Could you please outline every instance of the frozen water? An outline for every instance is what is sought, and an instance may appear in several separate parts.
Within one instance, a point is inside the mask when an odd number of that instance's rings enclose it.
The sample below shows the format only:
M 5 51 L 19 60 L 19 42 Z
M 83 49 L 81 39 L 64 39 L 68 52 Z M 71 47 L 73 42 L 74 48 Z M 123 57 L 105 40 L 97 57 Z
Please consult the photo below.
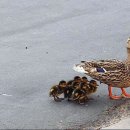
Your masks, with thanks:
M 0 86 L 0 92 L 13 96 L 0 96 L 0 129 L 15 128 L 40 128 L 51 128 L 63 128 L 62 124 L 67 127 L 84 123 L 88 120 L 93 119 L 106 108 L 114 104 L 120 103 L 122 101 L 112 101 L 107 98 L 107 89 L 106 85 L 101 85 L 96 94 L 91 96 L 96 100 L 88 102 L 88 107 L 75 104 L 65 101 L 58 103 L 53 102 L 48 96 L 48 92 L 51 86 L 58 83 L 58 81 L 62 79 L 67 80 L 71 79 L 76 75 L 80 75 L 72 69 L 74 63 L 78 63 L 82 60 L 117 58 L 123 60 L 126 56 L 126 41 L 130 34 L 130 0 L 88 0 L 86 1 L 76 0 L 6 0 L 1 0 L 0 3 Z M 100 95 L 99 99 L 96 95 Z

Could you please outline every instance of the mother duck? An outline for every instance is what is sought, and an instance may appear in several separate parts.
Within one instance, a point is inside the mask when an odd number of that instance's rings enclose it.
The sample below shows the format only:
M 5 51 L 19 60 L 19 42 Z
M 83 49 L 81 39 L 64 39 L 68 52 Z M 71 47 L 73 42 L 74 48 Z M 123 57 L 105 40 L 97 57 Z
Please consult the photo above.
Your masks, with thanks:
M 81 63 L 79 64 L 75 64 L 73 68 L 76 71 L 82 73 L 84 73 L 89 76 L 96 80 L 100 81 L 100 82 L 108 85 L 109 97 L 112 99 L 121 99 L 123 97 L 130 98 L 130 94 L 127 94 L 125 90 L 125 88 L 130 87 L 130 36 L 127 41 L 127 55 L 128 53 L 127 59 L 123 61 L 115 60 L 106 60 L 88 61 L 81 61 Z M 120 96 L 113 95 L 112 92 L 112 87 L 116 87 L 121 89 L 122 93 Z

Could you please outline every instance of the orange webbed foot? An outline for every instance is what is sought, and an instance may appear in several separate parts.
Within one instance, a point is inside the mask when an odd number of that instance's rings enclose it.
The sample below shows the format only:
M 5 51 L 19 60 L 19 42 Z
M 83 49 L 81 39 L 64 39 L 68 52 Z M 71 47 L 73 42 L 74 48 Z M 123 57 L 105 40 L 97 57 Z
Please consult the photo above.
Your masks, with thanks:
M 124 88 L 121 88 L 122 92 L 122 93 L 126 98 L 130 98 L 130 94 L 126 93 L 126 92 Z
M 117 99 L 115 100 L 120 99 L 123 97 L 121 96 L 112 95 L 112 86 L 108 86 L 109 96 L 111 99 Z
M 114 95 L 113 97 L 113 95 L 109 95 L 111 99 L 117 99 L 115 100 L 120 99 L 122 98 L 122 96 L 118 96 Z

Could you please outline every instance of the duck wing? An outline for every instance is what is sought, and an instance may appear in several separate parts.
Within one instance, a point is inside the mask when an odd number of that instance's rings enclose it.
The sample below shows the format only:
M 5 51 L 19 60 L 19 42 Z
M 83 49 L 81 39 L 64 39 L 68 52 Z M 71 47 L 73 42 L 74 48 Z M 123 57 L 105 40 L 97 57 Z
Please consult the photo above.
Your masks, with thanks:
M 119 85 L 122 81 L 123 80 L 127 81 L 128 79 L 127 80 L 128 74 L 124 72 L 126 72 L 126 70 L 122 71 L 123 70 L 116 70 L 114 71 L 108 71 L 104 73 L 97 72 L 93 72 L 87 73 L 86 74 L 94 79 L 95 79 L 101 82 L 101 83 L 110 84 L 115 85 L 113 86 L 118 86 L 118 83 Z
M 103 68 L 107 71 L 110 71 L 122 68 L 124 65 L 124 63 L 118 60 L 114 59 L 112 60 L 104 60 L 90 61 L 81 61 L 81 64 L 84 64 L 86 68 L 87 67 L 102 68 Z

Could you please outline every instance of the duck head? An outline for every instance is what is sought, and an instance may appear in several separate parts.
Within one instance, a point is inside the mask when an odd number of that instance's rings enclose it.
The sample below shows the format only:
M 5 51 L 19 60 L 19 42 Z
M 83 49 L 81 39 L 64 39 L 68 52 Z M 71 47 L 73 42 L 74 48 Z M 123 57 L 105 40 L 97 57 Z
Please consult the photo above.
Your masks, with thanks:
M 87 77 L 83 76 L 82 78 L 82 82 L 87 83 L 88 83 L 88 81 Z

